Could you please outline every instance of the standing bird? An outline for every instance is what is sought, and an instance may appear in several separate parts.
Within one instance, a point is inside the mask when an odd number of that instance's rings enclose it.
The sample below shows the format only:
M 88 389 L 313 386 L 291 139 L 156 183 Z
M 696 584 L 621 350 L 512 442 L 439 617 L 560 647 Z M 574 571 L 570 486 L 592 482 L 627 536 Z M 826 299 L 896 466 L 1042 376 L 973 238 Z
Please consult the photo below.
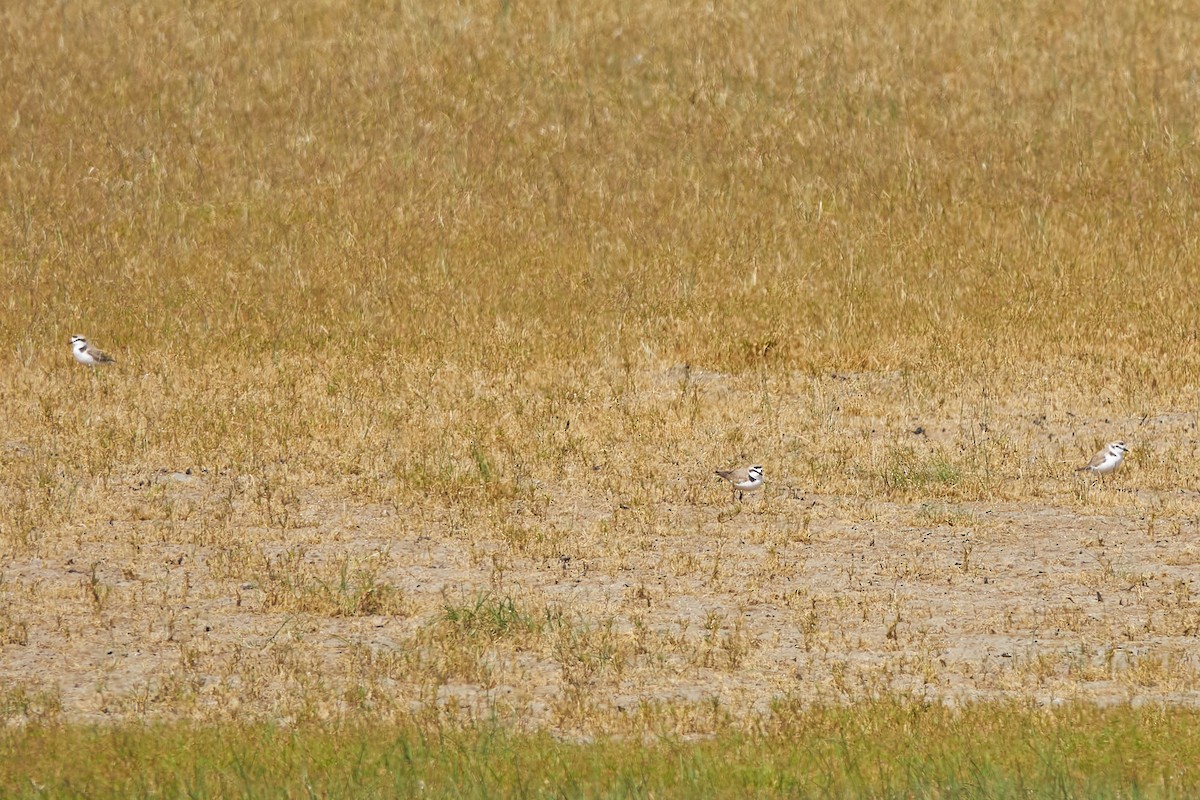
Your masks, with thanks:
M 1097 453 L 1086 466 L 1078 468 L 1076 472 L 1088 471 L 1098 475 L 1103 475 L 1111 473 L 1122 463 L 1128 448 L 1123 441 L 1117 441 L 1109 444 Z
M 115 359 L 103 351 L 89 344 L 86 338 L 80 335 L 72 335 L 70 339 L 73 355 L 76 361 L 83 365 L 93 367 L 105 363 L 115 363 Z
M 752 492 L 761 488 L 764 484 L 763 467 L 758 465 L 729 470 L 716 470 L 715 474 L 731 483 L 740 501 L 745 492 Z

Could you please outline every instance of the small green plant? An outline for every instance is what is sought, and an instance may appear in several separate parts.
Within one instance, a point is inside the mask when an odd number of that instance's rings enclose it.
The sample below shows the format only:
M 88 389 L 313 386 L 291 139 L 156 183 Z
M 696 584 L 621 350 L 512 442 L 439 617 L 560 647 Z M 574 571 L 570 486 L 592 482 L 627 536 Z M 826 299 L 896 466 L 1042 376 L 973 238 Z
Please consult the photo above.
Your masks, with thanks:
M 384 553 L 359 560 L 340 555 L 330 567 L 309 561 L 303 549 L 291 549 L 275 558 L 266 558 L 259 561 L 263 566 L 260 583 L 265 610 L 295 613 L 308 613 L 333 617 L 349 617 L 404 614 L 408 610 L 404 592 L 380 578 L 381 569 L 388 560 Z
M 882 486 L 889 491 L 909 491 L 936 490 L 955 487 L 963 480 L 963 474 L 959 467 L 952 463 L 940 454 L 922 454 L 910 447 L 890 449 L 879 472 Z
M 475 595 L 473 600 L 455 603 L 447 601 L 444 607 L 444 623 L 458 635 L 466 638 L 493 641 L 512 636 L 521 636 L 541 631 L 545 622 L 534 615 L 518 607 L 517 603 L 509 596 L 499 597 L 486 592 Z

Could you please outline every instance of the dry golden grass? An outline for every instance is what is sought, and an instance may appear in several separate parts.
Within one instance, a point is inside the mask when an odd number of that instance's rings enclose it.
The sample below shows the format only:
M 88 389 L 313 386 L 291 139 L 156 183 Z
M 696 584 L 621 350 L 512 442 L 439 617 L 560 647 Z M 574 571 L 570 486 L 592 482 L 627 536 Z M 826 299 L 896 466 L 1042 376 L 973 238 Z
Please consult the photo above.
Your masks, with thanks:
M 1130 6 L 877 3 L 594 3 L 580 10 L 547 3 L 106 4 L 87 0 L 0 10 L 0 303 L 0 399 L 0 676 L 3 716 L 166 716 L 495 715 L 566 732 L 660 729 L 694 733 L 762 712 L 781 696 L 804 702 L 898 692 L 957 701 L 986 697 L 1197 700 L 1198 389 L 1198 7 L 1185 3 Z M 735 507 L 711 470 L 749 460 L 767 465 L 768 490 Z M 1134 447 L 1126 469 L 1101 486 L 1070 471 L 1118 435 Z M 120 362 L 95 374 L 71 362 L 66 339 L 86 334 Z

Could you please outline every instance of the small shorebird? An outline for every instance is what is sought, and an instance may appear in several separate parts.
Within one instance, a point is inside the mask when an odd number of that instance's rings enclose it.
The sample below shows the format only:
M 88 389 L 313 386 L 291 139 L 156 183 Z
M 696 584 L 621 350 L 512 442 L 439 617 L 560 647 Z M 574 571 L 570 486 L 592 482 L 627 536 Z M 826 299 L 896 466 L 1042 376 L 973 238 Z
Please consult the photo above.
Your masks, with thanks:
M 758 465 L 729 470 L 716 470 L 714 474 L 732 483 L 733 492 L 737 492 L 739 501 L 745 492 L 752 492 L 761 488 L 764 484 L 763 467 Z
M 1082 472 L 1086 471 L 1099 475 L 1111 474 L 1122 463 L 1128 448 L 1123 441 L 1117 441 L 1109 444 L 1103 449 L 1096 453 L 1086 466 L 1078 468 L 1075 472 Z
M 86 366 L 94 367 L 99 364 L 106 363 L 115 363 L 115 359 L 103 351 L 89 344 L 86 338 L 80 335 L 72 335 L 70 339 L 73 355 L 76 361 Z

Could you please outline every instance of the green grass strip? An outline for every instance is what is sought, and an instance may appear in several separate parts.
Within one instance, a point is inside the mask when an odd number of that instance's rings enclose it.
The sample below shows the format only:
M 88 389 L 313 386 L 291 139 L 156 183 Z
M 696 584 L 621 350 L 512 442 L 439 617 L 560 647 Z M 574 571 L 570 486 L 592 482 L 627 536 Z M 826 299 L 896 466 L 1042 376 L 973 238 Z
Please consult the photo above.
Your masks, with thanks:
M 1155 798 L 1200 796 L 1200 712 L 1193 709 L 1071 706 L 1048 711 L 1012 704 L 980 704 L 961 710 L 907 703 L 882 702 L 807 709 L 782 707 L 755 733 L 729 732 L 708 739 L 605 738 L 582 744 L 488 727 L 424 729 L 416 725 L 345 724 L 321 727 L 283 728 L 270 725 L 197 725 L 43 726 L 8 730 L 0 735 L 0 795 L 7 797 L 600 797 Z

